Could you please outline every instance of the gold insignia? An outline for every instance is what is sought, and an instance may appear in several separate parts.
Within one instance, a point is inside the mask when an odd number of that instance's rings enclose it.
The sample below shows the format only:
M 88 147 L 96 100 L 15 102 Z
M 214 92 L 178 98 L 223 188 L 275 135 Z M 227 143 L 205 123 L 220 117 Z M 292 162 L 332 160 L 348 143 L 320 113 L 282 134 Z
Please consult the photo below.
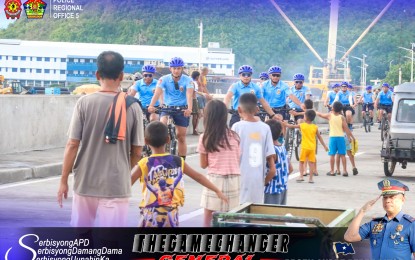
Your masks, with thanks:
M 384 180 L 383 183 L 383 185 L 385 188 L 389 188 L 390 186 L 390 181 L 388 180 Z
M 379 223 L 380 224 L 377 224 L 373 227 L 372 232 L 373 234 L 377 234 L 383 231 L 383 224 Z
M 396 228 L 396 231 L 399 232 L 403 230 L 403 225 L 402 224 L 398 224 Z

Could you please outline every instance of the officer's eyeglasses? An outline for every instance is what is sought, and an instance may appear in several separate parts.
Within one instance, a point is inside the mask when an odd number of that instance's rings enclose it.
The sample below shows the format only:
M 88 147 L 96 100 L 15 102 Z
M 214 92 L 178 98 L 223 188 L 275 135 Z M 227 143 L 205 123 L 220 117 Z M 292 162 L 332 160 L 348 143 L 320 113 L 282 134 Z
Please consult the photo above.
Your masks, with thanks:
M 264 81 L 268 79 L 264 77 L 261 77 L 260 80 L 264 80 Z
M 178 82 L 174 82 L 175 89 L 178 90 L 179 90 L 179 86 Z
M 282 75 L 280 74 L 271 74 L 273 78 L 274 77 L 280 77 Z
M 302 81 L 295 81 L 296 84 L 300 84 L 304 82 Z
M 151 74 L 144 74 L 143 77 L 148 78 L 146 77 L 151 78 L 154 76 Z
M 250 73 L 242 73 L 242 75 L 241 73 L 242 77 L 251 77 L 252 74 Z

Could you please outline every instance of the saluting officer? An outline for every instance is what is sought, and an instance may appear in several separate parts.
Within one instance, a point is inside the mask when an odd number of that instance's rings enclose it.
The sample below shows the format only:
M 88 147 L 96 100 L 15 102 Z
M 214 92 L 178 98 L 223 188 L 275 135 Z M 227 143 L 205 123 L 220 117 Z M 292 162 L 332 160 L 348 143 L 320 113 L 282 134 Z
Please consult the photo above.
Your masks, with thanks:
M 348 228 L 343 238 L 349 242 L 355 242 L 369 238 L 371 247 L 372 259 L 411 259 L 411 254 L 415 254 L 415 219 L 412 217 L 402 212 L 402 207 L 405 201 L 405 191 L 409 190 L 407 186 L 397 180 L 391 179 L 386 179 L 378 183 L 378 188 L 383 191 L 380 196 L 366 203 L 361 209 Z M 385 216 L 376 218 L 369 222 L 359 226 L 366 212 L 371 209 L 378 199 L 383 196 L 383 207 L 386 212 Z

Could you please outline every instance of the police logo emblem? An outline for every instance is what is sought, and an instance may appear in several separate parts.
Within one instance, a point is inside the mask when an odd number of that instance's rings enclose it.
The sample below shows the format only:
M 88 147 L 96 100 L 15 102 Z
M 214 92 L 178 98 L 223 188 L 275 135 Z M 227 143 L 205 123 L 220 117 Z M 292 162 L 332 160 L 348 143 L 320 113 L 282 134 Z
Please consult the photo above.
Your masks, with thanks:
M 179 87 L 180 92 L 183 92 L 184 91 L 184 87 L 182 86 Z
M 281 90 L 279 89 L 276 91 L 277 95 L 280 95 L 281 94 Z
M 300 95 L 300 97 L 303 97 L 304 93 L 301 92 Z
M 255 94 L 254 90 L 251 90 L 250 92 L 251 94 Z
M 403 226 L 404 225 L 401 224 L 397 225 L 396 230 L 398 232 L 402 231 L 403 230 Z
M 389 188 L 390 186 L 390 181 L 386 179 L 386 180 L 383 181 L 383 185 L 385 188 Z
M 155 93 L 155 89 L 153 89 L 152 91 L 153 95 Z

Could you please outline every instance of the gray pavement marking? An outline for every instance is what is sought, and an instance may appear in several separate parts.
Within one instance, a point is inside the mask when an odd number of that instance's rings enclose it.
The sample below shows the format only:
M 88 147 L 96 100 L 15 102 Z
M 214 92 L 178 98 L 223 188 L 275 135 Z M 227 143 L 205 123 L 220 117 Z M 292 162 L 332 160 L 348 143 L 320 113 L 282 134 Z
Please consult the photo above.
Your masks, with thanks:
M 36 180 L 32 180 L 26 181 L 10 184 L 8 184 L 0 185 L 0 190 L 17 187 L 20 186 L 32 184 L 49 181 L 59 179 L 61 178 L 61 176 L 58 176 L 54 177 L 50 177 Z M 68 176 L 71 178 L 72 176 L 73 175 Z

